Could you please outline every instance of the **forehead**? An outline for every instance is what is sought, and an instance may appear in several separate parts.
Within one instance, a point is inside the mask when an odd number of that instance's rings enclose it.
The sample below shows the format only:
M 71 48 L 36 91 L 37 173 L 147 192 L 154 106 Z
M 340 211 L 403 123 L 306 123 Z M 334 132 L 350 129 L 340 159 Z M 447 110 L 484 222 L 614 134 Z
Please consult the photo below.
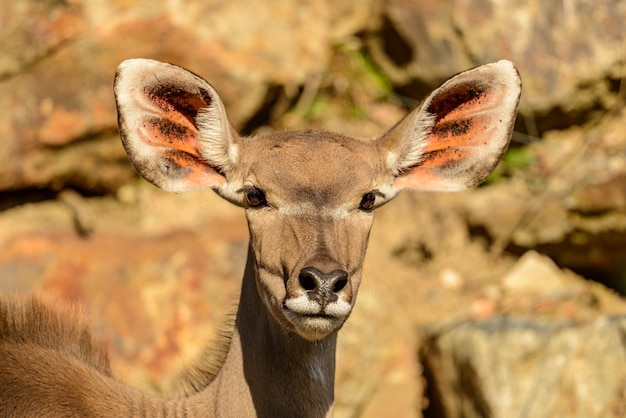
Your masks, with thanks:
M 298 131 L 294 132 L 281 132 L 266 136 L 245 139 L 241 152 L 242 163 L 249 169 L 245 179 L 254 182 L 256 186 L 263 188 L 274 187 L 290 193 L 313 192 L 319 194 L 332 194 L 337 191 L 353 190 L 357 194 L 369 191 L 374 183 L 380 164 L 376 156 L 373 142 L 343 136 L 333 133 L 324 133 L 312 131 Z

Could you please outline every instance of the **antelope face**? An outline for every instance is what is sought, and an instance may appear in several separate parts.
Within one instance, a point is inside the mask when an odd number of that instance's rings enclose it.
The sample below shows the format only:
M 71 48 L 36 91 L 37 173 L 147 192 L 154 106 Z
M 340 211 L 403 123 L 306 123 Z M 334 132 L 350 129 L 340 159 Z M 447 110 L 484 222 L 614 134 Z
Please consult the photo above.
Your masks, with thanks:
M 352 310 L 361 278 L 363 261 L 373 218 L 373 209 L 385 200 L 378 181 L 382 176 L 384 167 L 376 154 L 372 143 L 328 133 L 298 132 L 286 132 L 242 141 L 240 163 L 246 170 L 237 175 L 242 186 L 237 191 L 245 205 L 253 252 L 257 268 L 257 284 L 260 295 L 273 316 L 284 328 L 310 340 L 320 339 L 340 328 Z

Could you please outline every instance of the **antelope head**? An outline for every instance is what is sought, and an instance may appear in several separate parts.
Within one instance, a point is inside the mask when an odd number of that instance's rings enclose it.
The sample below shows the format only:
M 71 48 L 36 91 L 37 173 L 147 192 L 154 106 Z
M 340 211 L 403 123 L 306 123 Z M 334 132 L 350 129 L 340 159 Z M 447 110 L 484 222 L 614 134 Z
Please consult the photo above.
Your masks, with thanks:
M 141 176 L 166 191 L 178 192 L 210 188 L 229 201 L 244 208 L 249 228 L 254 277 L 259 296 L 273 319 L 284 329 L 312 341 L 321 339 L 337 331 L 345 322 L 354 306 L 362 274 L 362 267 L 375 210 L 406 188 L 430 191 L 456 191 L 479 184 L 493 171 L 506 149 L 511 135 L 520 93 L 520 77 L 511 62 L 503 61 L 478 67 L 455 76 L 436 89 L 416 108 L 384 135 L 369 139 L 354 138 L 331 132 L 305 131 L 287 131 L 248 137 L 239 136 L 229 122 L 222 102 L 213 87 L 195 74 L 176 66 L 145 59 L 132 59 L 124 62 L 118 69 L 115 85 L 121 137 L 133 165 Z

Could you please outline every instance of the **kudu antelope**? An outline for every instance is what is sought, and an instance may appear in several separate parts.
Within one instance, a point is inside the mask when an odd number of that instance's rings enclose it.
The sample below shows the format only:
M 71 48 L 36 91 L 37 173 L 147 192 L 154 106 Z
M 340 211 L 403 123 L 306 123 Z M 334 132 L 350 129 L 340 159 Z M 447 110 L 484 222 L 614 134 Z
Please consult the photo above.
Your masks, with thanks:
M 102 343 L 92 337 L 79 314 L 29 296 L 5 296 L 0 299 L 0 417 L 130 417 L 141 416 L 180 417 L 213 416 L 320 417 L 333 415 L 336 336 L 355 304 L 374 209 L 386 203 L 402 189 L 455 191 L 479 184 L 491 173 L 509 144 L 520 94 L 520 79 L 513 65 L 506 61 L 485 65 L 454 76 L 429 95 L 420 105 L 385 134 L 373 139 L 357 139 L 331 132 L 289 131 L 241 138 L 228 121 L 223 104 L 212 86 L 201 78 L 177 66 L 144 59 L 131 59 L 121 64 L 114 80 L 121 138 L 132 163 L 140 175 L 163 190 L 178 192 L 210 188 L 229 201 L 244 208 L 250 231 L 249 251 L 232 335 L 216 366 L 203 361 L 188 374 L 189 392 L 181 398 L 164 399 L 141 392 L 113 379 Z

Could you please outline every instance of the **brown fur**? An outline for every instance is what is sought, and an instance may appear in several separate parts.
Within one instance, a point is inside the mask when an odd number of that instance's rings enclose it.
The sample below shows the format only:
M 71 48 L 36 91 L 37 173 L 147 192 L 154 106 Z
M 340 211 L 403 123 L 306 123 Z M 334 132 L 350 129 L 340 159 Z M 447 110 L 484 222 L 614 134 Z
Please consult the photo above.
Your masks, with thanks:
M 112 377 L 106 346 L 103 342 L 92 335 L 89 325 L 85 320 L 81 311 L 76 307 L 71 305 L 61 308 L 60 303 L 42 295 L 23 294 L 7 295 L 0 294 L 0 346 L 33 346 L 33 349 L 51 350 L 85 364 L 103 374 Z

